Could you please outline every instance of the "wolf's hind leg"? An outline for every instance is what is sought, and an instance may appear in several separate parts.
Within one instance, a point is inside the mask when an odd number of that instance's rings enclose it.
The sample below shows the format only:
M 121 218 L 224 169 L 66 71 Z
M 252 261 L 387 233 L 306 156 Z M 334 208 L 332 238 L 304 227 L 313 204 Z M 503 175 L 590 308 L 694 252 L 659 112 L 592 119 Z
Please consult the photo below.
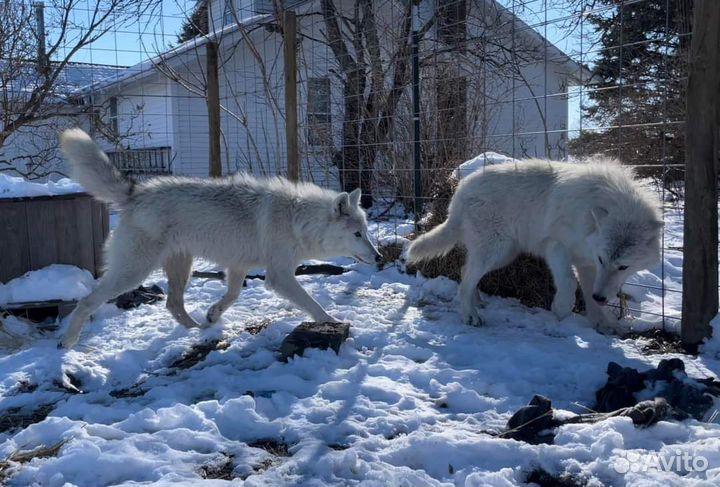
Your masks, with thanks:
M 459 290 L 461 316 L 464 323 L 474 326 L 479 326 L 483 324 L 477 309 L 478 299 L 478 285 L 483 276 L 489 272 L 500 268 L 511 262 L 515 255 L 511 242 L 495 240 L 492 245 L 482 246 L 477 245 L 468 246 L 466 261 L 462 271 L 462 277 Z
M 228 268 L 227 287 L 226 292 L 223 297 L 209 308 L 206 318 L 209 323 L 214 323 L 218 321 L 221 316 L 235 301 L 238 297 L 241 291 L 247 271 L 245 268 Z
M 577 283 L 575 276 L 572 270 L 570 258 L 566 249 L 559 242 L 551 241 L 545 246 L 545 259 L 551 272 L 556 290 L 554 298 L 551 307 L 552 312 L 561 320 L 570 315 L 574 306 Z
M 304 311 L 311 315 L 315 322 L 338 322 L 338 320 L 327 313 L 323 308 L 313 297 L 309 295 L 296 279 L 294 275 L 294 267 L 290 266 L 287 271 L 268 268 L 265 282 L 266 286 L 294 304 Z
M 168 293 L 166 307 L 177 322 L 186 327 L 198 327 L 201 325 L 188 315 L 184 305 L 184 292 L 192 270 L 192 256 L 185 253 L 177 253 L 170 256 L 166 259 L 163 267 L 168 280 Z

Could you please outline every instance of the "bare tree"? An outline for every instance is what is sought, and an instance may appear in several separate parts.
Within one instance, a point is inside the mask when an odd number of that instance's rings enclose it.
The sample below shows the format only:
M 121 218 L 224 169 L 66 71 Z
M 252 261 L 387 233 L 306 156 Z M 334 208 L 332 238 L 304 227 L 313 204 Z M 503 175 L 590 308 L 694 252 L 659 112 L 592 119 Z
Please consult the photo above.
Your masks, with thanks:
M 31 3 L 25 0 L 2 0 L 0 7 L 0 116 L 0 171 L 16 171 L 30 178 L 45 177 L 56 170 L 48 165 L 56 158 L 57 130 L 73 122 L 79 115 L 87 114 L 90 109 L 71 105 L 69 96 L 71 89 L 63 75 L 75 56 L 111 30 L 136 21 L 144 14 L 158 4 L 160 0 L 99 0 L 89 3 L 79 0 L 51 0 L 45 5 Z M 22 144 L 12 141 L 22 134 L 27 134 L 32 143 Z M 77 15 L 76 10 L 83 8 L 83 15 Z

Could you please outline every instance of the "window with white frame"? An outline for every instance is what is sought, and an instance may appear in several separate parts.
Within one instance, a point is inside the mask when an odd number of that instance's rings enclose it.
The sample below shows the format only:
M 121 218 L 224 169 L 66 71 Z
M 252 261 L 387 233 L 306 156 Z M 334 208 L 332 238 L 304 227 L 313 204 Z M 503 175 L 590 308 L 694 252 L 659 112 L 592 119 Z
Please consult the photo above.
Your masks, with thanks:
M 113 135 L 119 135 L 118 116 L 118 98 L 114 96 L 109 98 L 109 115 L 108 120 L 111 131 Z
M 307 137 L 309 146 L 328 146 L 331 142 L 331 118 L 330 81 L 329 77 L 314 77 L 308 79 L 307 86 Z

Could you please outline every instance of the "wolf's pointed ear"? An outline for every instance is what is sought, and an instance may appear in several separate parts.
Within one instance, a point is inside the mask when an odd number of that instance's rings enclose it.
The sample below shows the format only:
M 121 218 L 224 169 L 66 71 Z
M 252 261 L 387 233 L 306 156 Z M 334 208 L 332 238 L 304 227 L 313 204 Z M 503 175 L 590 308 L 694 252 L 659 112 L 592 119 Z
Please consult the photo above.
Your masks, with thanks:
M 347 192 L 342 192 L 336 196 L 333 202 L 333 213 L 335 216 L 348 215 L 350 206 L 350 198 Z
M 603 208 L 599 207 L 591 210 L 591 214 L 594 222 L 597 229 L 599 229 L 601 223 L 607 216 L 609 212 Z
M 357 188 L 350 193 L 349 196 L 350 205 L 354 207 L 359 206 L 360 200 L 362 193 L 360 188 Z

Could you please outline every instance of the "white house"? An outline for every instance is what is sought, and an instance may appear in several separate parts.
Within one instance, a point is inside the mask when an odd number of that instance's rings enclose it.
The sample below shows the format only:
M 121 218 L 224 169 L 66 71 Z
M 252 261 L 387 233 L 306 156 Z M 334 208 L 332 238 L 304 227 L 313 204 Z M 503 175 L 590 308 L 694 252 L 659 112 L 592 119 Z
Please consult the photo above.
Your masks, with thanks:
M 106 125 L 116 137 L 105 145 L 112 158 L 131 172 L 171 172 L 175 174 L 202 176 L 208 175 L 208 117 L 205 99 L 207 42 L 218 44 L 223 172 L 247 171 L 262 174 L 283 174 L 286 166 L 283 51 L 283 40 L 271 0 L 208 0 L 209 35 L 197 38 L 79 91 L 85 102 L 104 107 Z M 442 19 L 429 22 L 443 5 L 443 0 L 424 0 L 412 11 L 414 28 L 426 29 L 418 46 L 424 148 L 443 142 L 447 147 L 465 145 L 464 153 L 494 151 L 517 157 L 564 157 L 568 116 L 567 88 L 587 76 L 580 66 L 527 25 L 493 0 L 452 1 L 463 5 L 463 11 L 445 12 Z M 343 147 L 342 131 L 346 106 L 338 56 L 328 41 L 321 0 L 284 2 L 298 13 L 298 121 L 300 126 L 302 177 L 327 186 L 337 186 L 337 170 L 332 160 Z M 412 139 L 411 88 L 406 82 L 395 116 L 392 134 L 379 151 L 375 169 L 409 168 L 412 163 Z M 395 66 L 407 3 L 396 0 L 372 1 L 380 50 L 377 54 L 385 68 Z M 451 108 L 454 117 L 462 118 L 461 130 L 445 134 L 437 121 Z M 355 0 L 336 0 L 332 3 L 347 18 L 352 19 Z M 450 105 L 440 99 L 440 92 L 458 94 Z M 349 54 L 358 57 L 348 36 Z M 387 75 L 385 90 L 391 89 L 392 77 Z
M 43 179 L 62 176 L 65 170 L 58 148 L 58 132 L 69 127 L 79 125 L 89 130 L 92 121 L 87 115 L 87 107 L 80 104 L 74 94 L 80 88 L 123 71 L 124 67 L 72 62 L 61 67 L 55 63 L 51 63 L 51 67 L 58 70 L 58 75 L 49 89 L 40 91 L 46 95 L 43 101 L 31 116 L 31 121 L 14 128 L 0 146 L 0 172 L 14 172 L 32 179 Z M 8 127 L 25 113 L 23 108 L 44 80 L 37 72 L 37 64 L 31 61 L 20 63 L 13 59 L 12 64 L 0 59 L 0 71 L 7 70 L 0 81 L 0 132 Z

